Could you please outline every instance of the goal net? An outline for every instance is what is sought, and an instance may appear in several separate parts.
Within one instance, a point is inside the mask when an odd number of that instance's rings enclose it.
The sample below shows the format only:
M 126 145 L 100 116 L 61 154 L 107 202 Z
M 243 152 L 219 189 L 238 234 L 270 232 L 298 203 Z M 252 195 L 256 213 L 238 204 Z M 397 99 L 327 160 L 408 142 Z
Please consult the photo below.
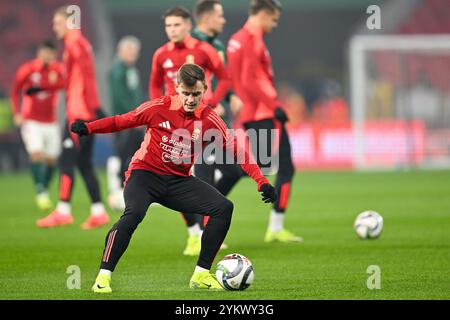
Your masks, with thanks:
M 350 87 L 354 152 L 354 167 L 358 169 L 426 167 L 441 168 L 450 168 L 450 35 L 377 35 L 375 36 L 356 36 L 351 39 L 349 55 L 350 71 Z

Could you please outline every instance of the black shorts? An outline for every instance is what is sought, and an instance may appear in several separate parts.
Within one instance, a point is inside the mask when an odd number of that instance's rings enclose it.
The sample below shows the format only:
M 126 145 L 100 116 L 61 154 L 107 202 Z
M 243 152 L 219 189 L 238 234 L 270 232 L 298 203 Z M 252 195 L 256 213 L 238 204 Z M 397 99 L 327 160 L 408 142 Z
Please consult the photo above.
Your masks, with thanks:
M 134 207 L 148 207 L 151 203 L 156 202 L 166 207 L 179 212 L 183 212 L 189 214 L 201 214 L 206 215 L 219 212 L 222 207 L 230 202 L 213 187 L 197 178 L 193 176 L 183 177 L 185 176 L 164 175 L 158 174 L 151 171 L 137 169 L 132 171 L 124 190 L 124 195 L 126 208 L 132 209 Z

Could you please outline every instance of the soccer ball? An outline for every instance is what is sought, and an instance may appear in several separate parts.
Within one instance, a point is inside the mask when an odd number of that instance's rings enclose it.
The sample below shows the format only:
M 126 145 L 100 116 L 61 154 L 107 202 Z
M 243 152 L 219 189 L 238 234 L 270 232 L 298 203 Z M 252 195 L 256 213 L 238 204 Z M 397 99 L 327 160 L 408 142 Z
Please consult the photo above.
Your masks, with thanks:
M 354 228 L 357 234 L 360 239 L 375 239 L 379 237 L 383 229 L 383 219 L 381 215 L 375 211 L 370 210 L 362 212 L 358 215 L 354 223 Z
M 252 263 L 244 256 L 239 254 L 234 253 L 225 256 L 222 260 L 218 262 L 216 273 L 217 280 L 225 289 L 230 290 L 244 290 L 250 286 L 254 279 L 254 273 Z

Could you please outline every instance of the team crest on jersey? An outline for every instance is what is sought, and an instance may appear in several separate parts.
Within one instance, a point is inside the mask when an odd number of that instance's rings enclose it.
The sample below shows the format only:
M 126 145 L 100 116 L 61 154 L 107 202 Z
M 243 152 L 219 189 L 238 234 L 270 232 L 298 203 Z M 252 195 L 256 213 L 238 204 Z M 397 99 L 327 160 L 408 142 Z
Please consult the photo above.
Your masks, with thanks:
M 163 68 L 170 68 L 174 67 L 174 64 L 171 59 L 167 59 L 163 64 Z
M 186 59 L 186 63 L 193 64 L 195 63 L 195 59 L 193 55 L 189 54 L 191 55 L 187 55 Z
M 54 83 L 56 82 L 58 77 L 57 72 L 52 70 L 52 71 L 49 72 L 48 76 L 48 80 L 50 83 Z
M 40 73 L 38 72 L 33 72 L 30 77 L 31 82 L 35 84 L 39 84 L 41 80 L 42 77 Z
M 198 139 L 200 136 L 200 130 L 199 128 L 195 128 L 193 131 L 192 136 L 192 140 L 194 141 L 198 140 Z

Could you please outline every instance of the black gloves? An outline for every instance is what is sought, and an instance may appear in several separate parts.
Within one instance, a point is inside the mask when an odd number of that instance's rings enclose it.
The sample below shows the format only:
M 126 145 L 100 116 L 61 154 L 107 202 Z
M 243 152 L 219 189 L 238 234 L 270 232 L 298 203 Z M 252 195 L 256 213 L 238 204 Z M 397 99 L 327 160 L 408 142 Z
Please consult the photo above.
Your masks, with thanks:
M 262 195 L 262 201 L 266 202 L 264 203 L 270 203 L 268 202 L 274 203 L 278 198 L 278 196 L 275 188 L 270 184 L 266 183 L 267 184 L 263 184 L 260 188 L 260 191 Z
M 78 120 L 71 124 L 71 131 L 79 135 L 80 136 L 84 136 L 89 135 L 89 131 L 84 121 Z
M 281 107 L 277 107 L 274 114 L 276 119 L 283 123 L 287 122 L 289 120 L 286 113 Z
M 27 95 L 33 95 L 39 92 L 43 91 L 43 89 L 39 87 L 31 87 L 29 88 L 25 91 L 26 96 Z

